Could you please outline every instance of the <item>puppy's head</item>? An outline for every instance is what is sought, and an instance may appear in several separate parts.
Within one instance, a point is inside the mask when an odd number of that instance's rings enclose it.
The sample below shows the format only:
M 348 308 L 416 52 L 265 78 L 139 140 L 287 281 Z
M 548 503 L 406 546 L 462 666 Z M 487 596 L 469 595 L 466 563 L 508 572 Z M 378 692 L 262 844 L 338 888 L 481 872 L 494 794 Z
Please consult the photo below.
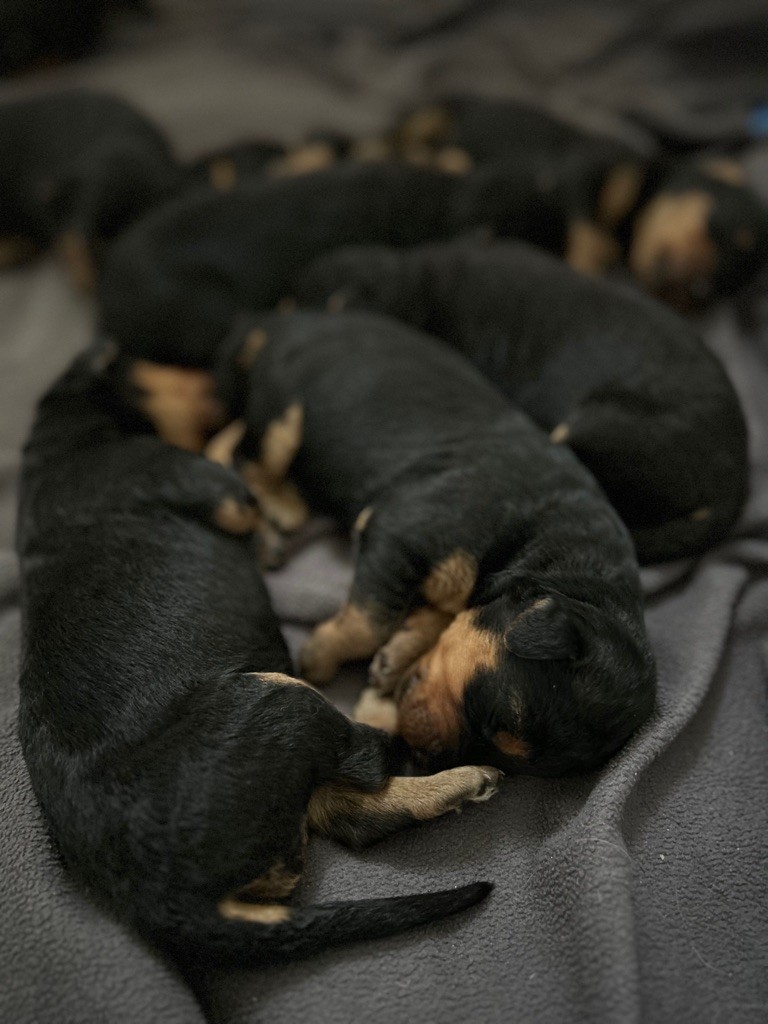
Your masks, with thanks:
M 669 180 L 640 211 L 635 220 L 628 255 L 630 269 L 648 291 L 681 310 L 691 311 L 717 298 L 733 294 L 751 278 L 768 256 L 768 212 L 757 197 L 741 179 L 738 165 L 714 161 L 703 168 L 691 169 Z
M 520 602 L 505 594 L 481 607 L 461 613 L 441 637 L 436 647 L 421 659 L 399 706 L 400 732 L 412 746 L 439 760 L 480 760 L 510 771 L 550 775 L 595 767 L 616 751 L 653 710 L 655 675 L 652 658 L 639 623 L 606 613 L 594 606 L 558 595 L 543 593 Z

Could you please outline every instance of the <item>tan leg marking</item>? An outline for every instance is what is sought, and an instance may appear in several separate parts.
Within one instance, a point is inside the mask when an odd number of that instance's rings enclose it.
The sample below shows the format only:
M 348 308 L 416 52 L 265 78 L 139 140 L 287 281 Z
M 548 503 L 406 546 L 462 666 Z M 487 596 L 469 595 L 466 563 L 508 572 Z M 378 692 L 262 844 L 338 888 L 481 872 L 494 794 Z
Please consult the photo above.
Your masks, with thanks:
M 561 423 L 554 428 L 549 435 L 549 439 L 552 443 L 557 444 L 563 443 L 567 441 L 570 435 L 570 426 L 566 423 Z
M 267 340 L 267 336 L 266 331 L 260 328 L 254 328 L 247 332 L 243 345 L 237 356 L 236 361 L 237 365 L 244 370 L 249 370 L 266 344 Z
M 57 244 L 57 249 L 67 268 L 71 280 L 76 289 L 85 293 L 92 293 L 96 286 L 96 270 L 92 254 L 87 241 L 84 236 L 74 231 L 66 231 L 59 237 Z
M 328 683 L 336 674 L 342 663 L 371 657 L 389 635 L 389 630 L 378 623 L 370 612 L 359 606 L 349 603 L 344 606 L 335 616 L 317 626 L 305 644 L 301 654 L 301 674 L 314 684 Z
M 477 626 L 475 609 L 461 612 L 441 636 L 436 646 L 419 661 L 415 680 L 403 697 L 399 706 L 399 722 L 400 732 L 409 744 L 419 749 L 434 752 L 454 748 L 458 741 L 461 729 L 464 692 L 479 670 L 493 671 L 498 669 L 502 654 L 503 642 L 494 634 Z
M 393 735 L 398 732 L 398 714 L 396 702 L 393 698 L 382 695 L 380 691 L 374 687 L 369 686 L 363 690 L 351 716 L 355 721 L 381 729 Z
M 210 185 L 216 190 L 220 192 L 225 193 L 232 191 L 236 184 L 238 179 L 238 172 L 235 160 L 229 157 L 218 157 L 211 160 L 208 169 L 208 173 Z
M 245 462 L 241 467 L 243 477 L 247 485 L 257 500 L 264 514 L 273 525 L 285 534 L 297 532 L 309 517 L 309 508 L 293 482 L 289 480 L 274 480 L 257 462 Z
M 422 586 L 422 593 L 427 602 L 442 612 L 455 615 L 465 607 L 475 585 L 477 577 L 477 563 L 474 557 L 463 551 L 457 550 L 445 558 L 432 569 Z
M 0 240 L 0 270 L 8 269 L 27 262 L 36 255 L 38 249 L 32 241 L 21 236 L 2 236 Z
M 645 178 L 643 167 L 638 163 L 626 161 L 613 167 L 607 175 L 599 191 L 596 207 L 597 221 L 606 228 L 614 229 L 636 204 Z
M 218 906 L 219 913 L 226 919 L 243 921 L 256 924 L 269 925 L 279 924 L 288 920 L 292 914 L 290 908 L 281 904 L 255 904 L 240 902 L 232 898 L 228 898 L 221 901 Z
M 285 479 L 291 464 L 301 444 L 303 423 L 303 409 L 299 403 L 292 403 L 281 416 L 269 424 L 262 438 L 259 461 L 244 463 L 240 469 L 247 484 L 257 499 L 266 517 L 283 532 L 289 533 L 297 531 L 309 517 L 309 508 L 293 482 Z
M 353 527 L 353 532 L 359 536 L 364 532 L 368 525 L 373 514 L 373 505 L 364 507 L 356 518 Z
M 503 774 L 497 769 L 485 766 L 461 766 L 429 776 L 413 777 L 391 777 L 382 790 L 374 793 L 365 793 L 350 787 L 333 785 L 319 787 L 313 794 L 308 805 L 308 822 L 311 829 L 322 834 L 333 834 L 333 820 L 339 816 L 363 819 L 371 815 L 390 816 L 405 816 L 418 821 L 432 820 L 450 811 L 459 809 L 467 801 L 477 802 L 489 799 L 498 789 Z
M 303 407 L 298 403 L 292 403 L 281 416 L 269 424 L 262 439 L 260 461 L 266 473 L 275 480 L 284 479 L 300 447 L 302 439 L 304 416 Z
M 456 146 L 446 146 L 439 150 L 434 158 L 433 164 L 438 169 L 444 172 L 457 175 L 465 175 L 471 172 L 475 166 L 471 156 L 466 151 Z
M 130 368 L 130 380 L 139 392 L 137 403 L 139 410 L 151 421 L 160 437 L 170 443 L 187 450 L 199 452 L 203 450 L 206 439 L 224 421 L 224 412 L 216 394 L 214 376 L 206 371 L 158 364 L 138 359 Z
M 330 144 L 322 142 L 311 142 L 298 146 L 287 153 L 285 157 L 278 158 L 269 164 L 268 172 L 272 177 L 279 178 L 299 176 L 328 168 L 336 162 L 336 153 Z
M 606 229 L 586 219 L 575 219 L 568 227 L 565 256 L 566 262 L 573 268 L 588 275 L 600 276 L 620 261 L 620 248 L 617 241 Z
M 220 431 L 209 441 L 204 450 L 205 457 L 209 460 L 225 466 L 233 466 L 234 452 L 244 436 L 246 427 L 244 420 L 234 420 Z
M 259 523 L 260 518 L 258 510 L 238 501 L 233 497 L 226 497 L 214 512 L 214 520 L 217 526 L 226 532 L 236 535 L 245 535 L 254 531 Z
M 403 625 L 376 654 L 370 667 L 370 679 L 383 695 L 396 693 L 399 686 L 410 674 L 417 660 L 436 644 L 440 636 L 451 623 L 453 615 L 432 608 L 425 607 L 417 610 L 406 619 Z

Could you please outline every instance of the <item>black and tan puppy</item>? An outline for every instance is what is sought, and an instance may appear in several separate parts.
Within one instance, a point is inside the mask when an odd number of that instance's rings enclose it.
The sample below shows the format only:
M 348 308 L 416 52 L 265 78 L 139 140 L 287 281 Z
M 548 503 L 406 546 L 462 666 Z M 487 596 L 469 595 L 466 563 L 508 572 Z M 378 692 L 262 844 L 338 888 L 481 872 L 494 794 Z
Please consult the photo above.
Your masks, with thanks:
M 668 152 L 649 158 L 610 138 L 589 134 L 532 106 L 517 101 L 488 99 L 476 96 L 453 96 L 408 112 L 393 129 L 388 140 L 393 151 L 408 158 L 421 153 L 420 162 L 438 164 L 444 152 L 462 151 L 476 167 L 463 199 L 497 234 L 515 237 L 544 246 L 565 257 L 575 269 L 598 275 L 624 261 L 643 288 L 682 310 L 691 310 L 711 300 L 736 293 L 768 259 L 768 210 L 748 185 L 742 167 L 732 159 L 684 157 Z
M 123 101 L 109 95 L 78 89 L 7 102 L 0 105 L 0 267 L 15 265 L 58 242 L 77 284 L 90 289 L 106 243 L 144 212 L 172 195 L 184 179 L 164 137 L 143 115 Z
M 396 692 L 400 701 L 400 730 L 411 745 L 451 763 L 460 760 L 485 761 L 507 769 L 551 774 L 594 766 L 613 753 L 650 714 L 654 699 L 654 669 L 644 630 L 637 566 L 629 536 L 592 477 L 565 447 L 555 445 L 451 349 L 388 318 L 357 314 L 290 314 L 265 316 L 236 332 L 220 352 L 219 381 L 232 413 L 244 414 L 245 430 L 234 458 L 273 526 L 296 529 L 309 507 L 330 513 L 355 532 L 359 546 L 349 602 L 334 617 L 318 627 L 304 649 L 302 668 L 311 681 L 327 682 L 343 661 L 373 657 L 372 679 L 386 692 Z
M 494 792 L 499 773 L 491 768 L 463 768 L 429 777 L 392 779 L 393 741 L 383 732 L 351 722 L 317 692 L 291 675 L 290 659 L 255 564 L 250 532 L 254 524 L 253 501 L 235 473 L 178 449 L 117 419 L 110 390 L 81 357 L 43 399 L 24 457 L 18 541 L 23 581 L 23 647 L 19 733 L 33 785 L 63 859 L 77 879 L 125 920 L 186 964 L 239 966 L 309 955 L 337 943 L 392 934 L 468 907 L 489 892 L 483 882 L 446 892 L 294 908 L 286 903 L 300 876 L 308 827 L 356 847 Z
M 736 521 L 745 498 L 748 471 L 746 429 L 739 400 L 721 364 L 682 318 L 642 295 L 614 283 L 587 279 L 552 257 L 522 243 L 502 242 L 486 246 L 458 244 L 399 250 L 383 247 L 355 247 L 322 257 L 306 271 L 298 293 L 303 302 L 373 309 L 388 313 L 445 339 L 475 363 L 498 388 L 515 401 L 558 442 L 566 442 L 596 477 L 632 533 L 640 562 L 660 561 L 700 552 L 723 538 Z
M 104 333 L 116 341 L 125 354 L 169 364 L 209 367 L 236 314 L 247 310 L 271 308 L 292 291 L 297 274 L 312 258 L 339 245 L 370 241 L 404 245 L 449 235 L 448 213 L 458 180 L 454 176 L 404 165 L 386 164 L 369 166 L 341 165 L 320 172 L 274 181 L 250 181 L 224 195 L 203 189 L 180 197 L 148 215 L 119 238 L 108 253 L 100 283 L 101 323 Z

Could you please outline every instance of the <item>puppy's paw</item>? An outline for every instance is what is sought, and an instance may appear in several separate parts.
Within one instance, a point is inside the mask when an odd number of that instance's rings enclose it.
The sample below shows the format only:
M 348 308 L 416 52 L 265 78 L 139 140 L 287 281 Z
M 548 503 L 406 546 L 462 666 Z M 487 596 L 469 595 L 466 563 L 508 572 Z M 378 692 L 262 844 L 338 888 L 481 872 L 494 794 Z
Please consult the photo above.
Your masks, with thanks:
M 367 687 L 362 692 L 353 712 L 352 716 L 355 721 L 381 729 L 393 735 L 397 733 L 398 719 L 397 707 L 395 701 L 390 698 L 384 696 L 373 687 Z

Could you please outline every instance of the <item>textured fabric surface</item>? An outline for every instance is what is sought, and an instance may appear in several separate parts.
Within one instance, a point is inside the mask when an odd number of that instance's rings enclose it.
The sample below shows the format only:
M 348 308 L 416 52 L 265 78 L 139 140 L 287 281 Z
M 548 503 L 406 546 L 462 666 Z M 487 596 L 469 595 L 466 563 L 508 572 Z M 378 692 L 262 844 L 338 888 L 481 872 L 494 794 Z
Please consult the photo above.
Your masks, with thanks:
M 651 724 L 600 774 L 565 780 L 512 779 L 493 801 L 398 837 L 360 856 L 315 840 L 299 900 L 392 894 L 487 878 L 497 883 L 488 904 L 421 933 L 336 951 L 301 965 L 195 979 L 195 993 L 163 959 L 116 923 L 66 878 L 44 832 L 15 739 L 19 624 L 13 522 L 19 452 L 39 394 L 90 337 L 91 303 L 73 295 L 55 263 L 47 261 L 0 277 L 0 795 L 0 1020 L 20 1024 L 101 1024 L 105 1021 L 261 1024 L 432 1021 L 454 1024 L 514 1021 L 612 1024 L 764 1021 L 768 1015 L 768 880 L 766 876 L 768 729 L 766 712 L 768 571 L 768 317 L 747 333 L 729 308 L 716 311 L 704 326 L 707 337 L 725 361 L 749 411 L 754 476 L 749 506 L 735 538 L 694 565 L 647 570 L 648 624 L 660 671 L 659 710 Z M 351 25 L 350 4 L 329 4 L 325 24 L 306 27 L 297 4 L 281 3 L 282 16 L 297 15 L 290 29 L 254 20 L 255 2 L 209 5 L 169 0 L 161 24 L 134 31 L 109 55 L 1 88 L 0 97 L 74 81 L 113 89 L 139 103 L 169 129 L 181 152 L 189 154 L 253 130 L 290 137 L 317 125 L 371 131 L 399 100 L 441 85 L 492 85 L 494 91 L 537 98 L 610 123 L 632 82 L 636 98 L 658 103 L 664 83 L 685 81 L 685 90 L 673 90 L 669 108 L 679 117 L 710 107 L 709 124 L 731 124 L 752 99 L 749 66 L 715 104 L 716 76 L 699 75 L 691 62 L 676 64 L 660 43 L 691 26 L 693 4 L 655 5 L 666 13 L 654 40 L 633 46 L 634 7 L 588 4 L 577 13 L 551 2 L 521 4 L 504 20 L 497 4 L 417 3 L 410 21 L 382 23 L 382 3 L 370 3 L 370 21 Z M 347 544 L 320 526 L 319 537 L 268 582 L 294 650 L 309 624 L 336 609 L 350 578 Z M 350 707 L 360 678 L 349 672 L 331 691 L 342 707 Z M 697 4 L 702 30 L 726 16 L 715 5 Z M 755 181 L 768 193 L 765 149 L 754 160 Z M 734 25 L 749 21 L 749 3 L 728 7 Z

